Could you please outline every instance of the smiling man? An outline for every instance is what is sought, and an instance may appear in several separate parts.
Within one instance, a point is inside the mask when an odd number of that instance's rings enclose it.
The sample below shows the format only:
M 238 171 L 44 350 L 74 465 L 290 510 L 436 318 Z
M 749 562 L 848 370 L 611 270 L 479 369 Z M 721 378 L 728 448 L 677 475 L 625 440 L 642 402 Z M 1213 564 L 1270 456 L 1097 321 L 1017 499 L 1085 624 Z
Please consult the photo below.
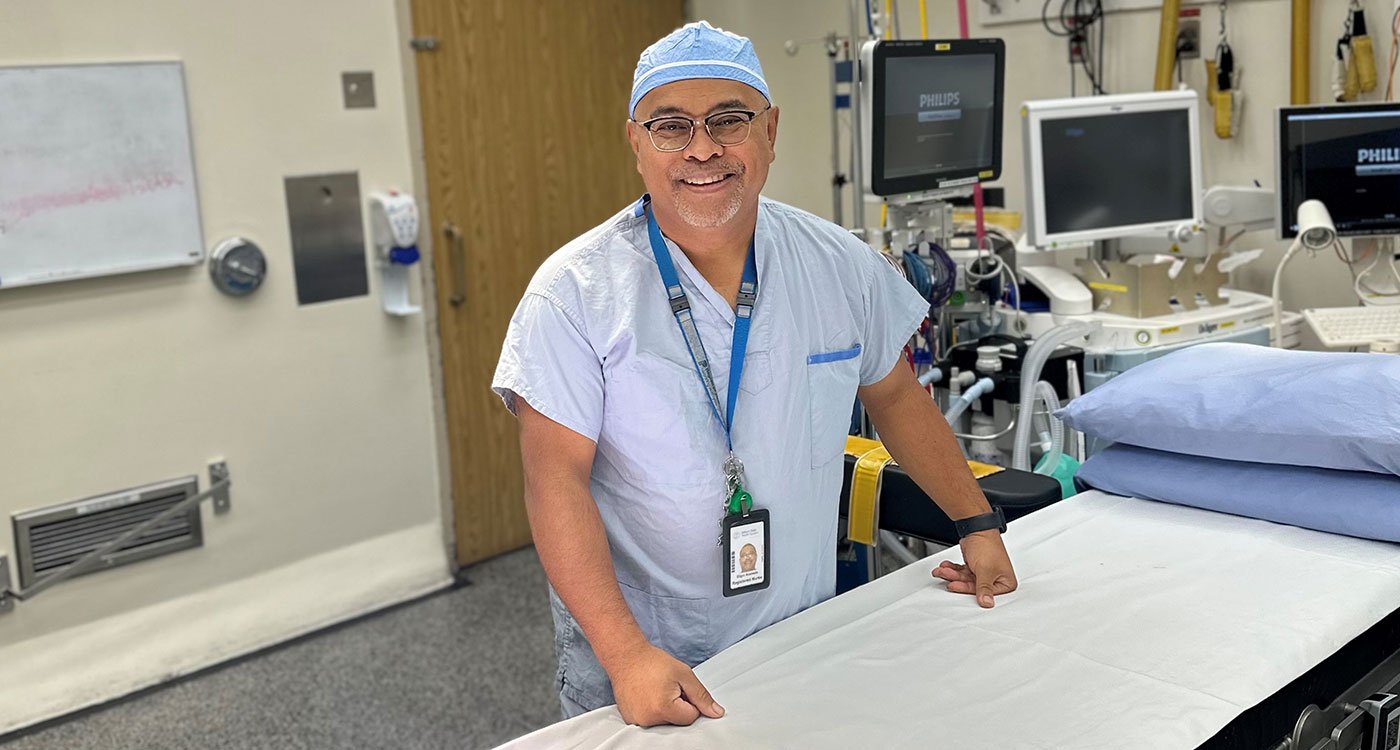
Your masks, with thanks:
M 634 76 L 626 132 L 648 195 L 555 253 L 537 272 L 512 319 L 492 386 L 519 419 L 527 508 L 538 553 L 551 585 L 560 696 L 566 717 L 616 702 L 625 721 L 646 726 L 721 717 L 724 711 L 690 669 L 743 637 L 833 596 L 843 448 L 854 400 L 859 396 L 894 457 L 943 510 L 970 530 L 961 545 L 966 565 L 945 563 L 932 572 L 953 591 L 975 595 L 983 608 L 1017 586 L 1000 534 L 1001 523 L 980 492 L 938 408 L 900 361 L 902 348 L 927 314 L 927 304 L 882 258 L 839 226 L 759 195 L 774 157 L 779 117 L 750 41 L 701 22 L 677 30 L 643 51 Z

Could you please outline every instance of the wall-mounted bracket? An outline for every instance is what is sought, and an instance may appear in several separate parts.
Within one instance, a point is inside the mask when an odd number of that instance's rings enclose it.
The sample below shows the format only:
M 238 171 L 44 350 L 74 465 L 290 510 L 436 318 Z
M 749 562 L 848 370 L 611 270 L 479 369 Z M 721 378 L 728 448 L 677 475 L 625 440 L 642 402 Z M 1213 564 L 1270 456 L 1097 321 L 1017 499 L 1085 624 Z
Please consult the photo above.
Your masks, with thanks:
M 10 576 L 8 560 L 5 555 L 0 555 L 0 614 L 7 613 L 13 609 L 14 605 L 13 597 L 9 595 L 10 591 Z
M 212 506 L 215 513 L 221 515 L 231 511 L 231 494 L 229 489 L 231 482 L 229 469 L 226 462 L 222 460 L 210 462 L 208 469 L 210 485 L 212 493 Z

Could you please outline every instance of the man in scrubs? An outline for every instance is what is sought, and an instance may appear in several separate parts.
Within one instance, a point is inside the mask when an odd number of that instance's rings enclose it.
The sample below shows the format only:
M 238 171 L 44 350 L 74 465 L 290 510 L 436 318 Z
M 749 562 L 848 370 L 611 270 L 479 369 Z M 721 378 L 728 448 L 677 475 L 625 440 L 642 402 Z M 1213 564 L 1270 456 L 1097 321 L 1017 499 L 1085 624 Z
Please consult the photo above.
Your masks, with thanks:
M 935 404 L 902 360 L 902 349 L 927 314 L 927 303 L 871 248 L 830 222 L 759 195 L 773 158 L 779 118 L 750 40 L 700 22 L 680 28 L 642 52 L 634 77 L 625 130 L 648 195 L 551 255 L 534 276 L 510 324 L 492 387 L 519 419 L 527 508 L 538 553 L 551 585 L 561 703 L 566 717 L 614 703 L 629 724 L 684 724 L 725 712 L 690 669 L 738 640 L 835 595 L 838 494 L 842 485 L 843 451 L 854 400 L 859 397 L 893 457 L 948 515 L 975 529 L 960 541 L 965 565 L 945 563 L 932 573 L 985 608 L 1018 585 L 996 520 Z M 751 572 L 741 569 L 746 544 L 764 551 Z

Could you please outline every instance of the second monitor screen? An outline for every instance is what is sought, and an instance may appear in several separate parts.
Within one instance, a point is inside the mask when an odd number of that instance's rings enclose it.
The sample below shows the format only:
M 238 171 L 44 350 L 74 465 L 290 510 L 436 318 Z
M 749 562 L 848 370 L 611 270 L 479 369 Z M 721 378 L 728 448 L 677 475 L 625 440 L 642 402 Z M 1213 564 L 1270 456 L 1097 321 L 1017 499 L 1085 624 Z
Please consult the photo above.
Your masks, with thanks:
M 992 54 L 936 57 L 890 57 L 885 64 L 885 88 L 883 169 L 886 180 L 969 169 L 989 168 L 993 160 L 993 133 L 995 112 L 996 60 Z
M 1280 189 L 1286 238 L 1297 236 L 1297 205 L 1307 199 L 1320 199 L 1326 204 L 1338 234 L 1345 236 L 1385 235 L 1400 232 L 1400 111 L 1351 111 L 1340 109 L 1288 116 L 1285 121 Z
M 1042 122 L 1041 133 L 1043 158 L 1046 232 L 1054 234 L 1175 221 L 1191 221 L 1193 214 L 1192 176 L 1188 110 L 1174 109 L 1158 111 L 1050 119 Z

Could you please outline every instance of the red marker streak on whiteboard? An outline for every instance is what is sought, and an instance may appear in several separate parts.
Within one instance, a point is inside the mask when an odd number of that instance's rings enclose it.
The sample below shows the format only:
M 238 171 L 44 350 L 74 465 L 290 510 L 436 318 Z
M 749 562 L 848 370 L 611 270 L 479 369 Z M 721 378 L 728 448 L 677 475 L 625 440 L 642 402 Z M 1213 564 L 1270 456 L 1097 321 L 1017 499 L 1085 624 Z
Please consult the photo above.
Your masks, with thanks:
M 110 201 L 172 188 L 183 184 L 183 180 L 172 174 L 156 174 L 128 181 L 100 184 L 92 184 L 79 189 L 27 196 L 0 205 L 0 233 L 29 217 L 66 208 Z

